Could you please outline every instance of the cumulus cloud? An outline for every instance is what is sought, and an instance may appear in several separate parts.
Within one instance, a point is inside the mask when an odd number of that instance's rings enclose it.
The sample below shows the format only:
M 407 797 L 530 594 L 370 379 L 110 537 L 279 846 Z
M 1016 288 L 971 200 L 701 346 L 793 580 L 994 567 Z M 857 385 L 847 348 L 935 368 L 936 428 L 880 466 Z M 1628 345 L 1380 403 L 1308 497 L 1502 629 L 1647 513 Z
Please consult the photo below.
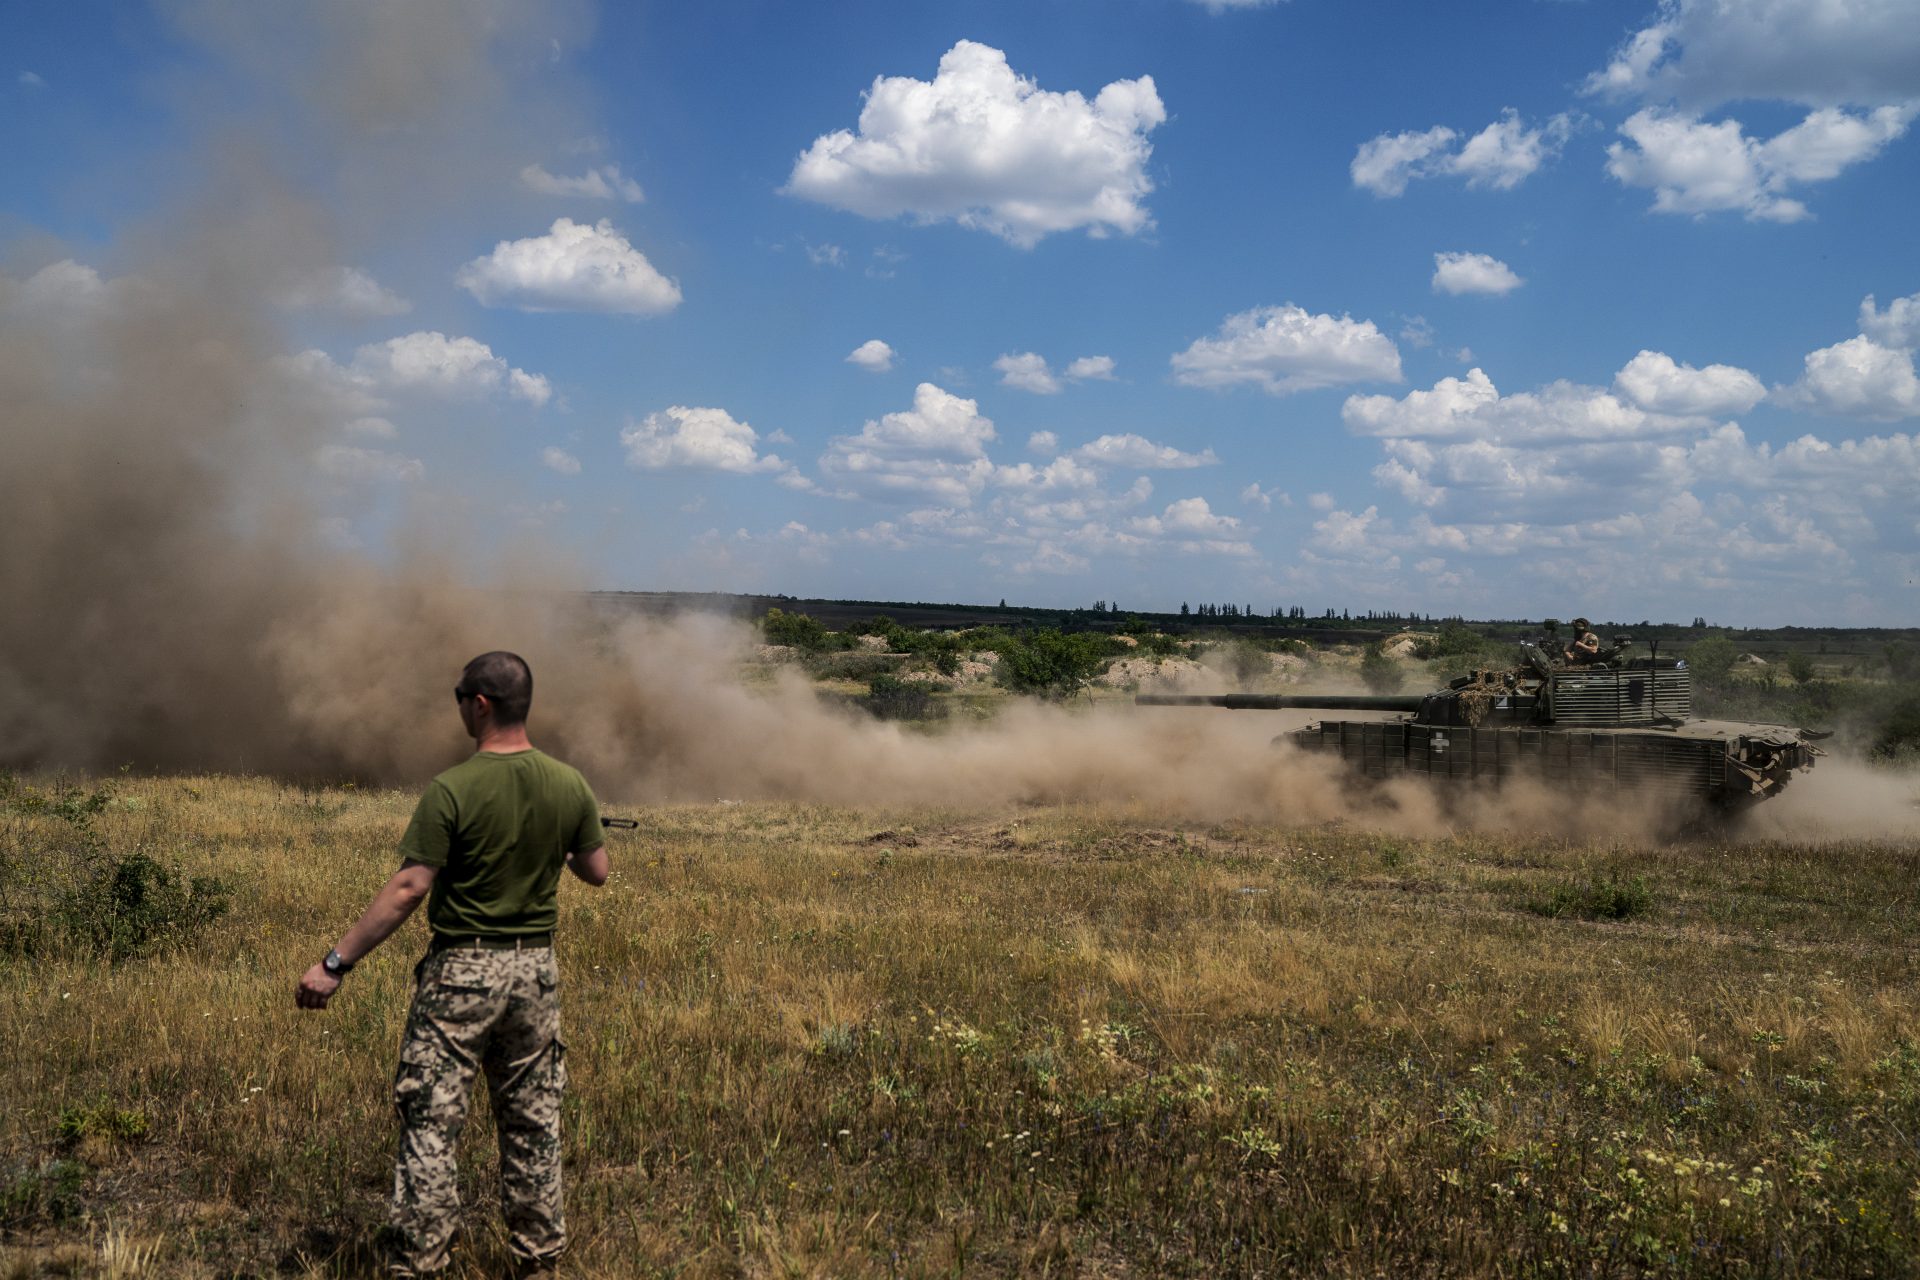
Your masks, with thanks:
M 1033 432 L 1029 437 L 1027 446 L 1030 451 L 1044 455 L 1051 455 L 1057 451 L 1059 442 L 1055 432 L 1045 430 Z
M 486 306 L 513 306 L 528 311 L 575 310 L 644 315 L 670 312 L 683 298 L 677 283 L 661 274 L 606 219 L 590 226 L 563 217 L 554 222 L 547 235 L 498 243 L 490 255 L 472 260 L 457 273 L 456 282 Z
M 787 471 L 791 466 L 776 455 L 759 455 L 757 448 L 759 436 L 748 423 L 737 421 L 721 408 L 673 406 L 624 427 L 619 436 L 629 465 L 637 469 L 652 470 L 683 468 L 745 474 Z
M 469 337 L 450 337 L 438 331 L 419 331 L 359 348 L 346 374 L 350 379 L 376 391 L 423 393 L 444 398 L 468 398 L 504 391 L 539 408 L 552 397 L 548 379 L 511 366 L 487 345 Z
M 561 448 L 550 446 L 542 450 L 542 464 L 561 475 L 578 475 L 581 470 L 581 463 L 577 457 Z
M 1422 439 L 1479 439 L 1502 442 L 1616 441 L 1672 435 L 1698 426 L 1697 421 L 1664 413 L 1650 412 L 1601 389 L 1558 380 L 1538 391 L 1502 396 L 1484 371 L 1476 367 L 1464 379 L 1443 378 L 1429 390 L 1413 390 L 1400 399 L 1382 395 L 1350 396 L 1342 407 L 1342 418 L 1351 432 L 1364 436 Z
M 1175 380 L 1188 386 L 1219 387 L 1250 384 L 1277 395 L 1359 381 L 1401 381 L 1402 375 L 1398 349 L 1371 321 L 1355 321 L 1346 315 L 1310 314 L 1301 307 L 1290 305 L 1258 308 L 1228 317 L 1215 337 L 1198 339 L 1171 359 Z
M 931 83 L 907 77 L 877 77 L 866 96 L 856 131 L 840 130 L 818 137 L 797 159 L 783 192 L 871 218 L 909 217 L 926 223 L 947 220 L 993 233 L 1020 247 L 1031 247 L 1047 234 L 1083 228 L 1094 236 L 1137 233 L 1153 225 L 1143 201 L 1153 188 L 1145 169 L 1151 150 L 1147 135 L 1167 117 L 1151 77 L 1111 82 L 1090 101 L 1077 92 L 1046 91 L 1012 71 L 1003 51 L 963 39 L 944 55 Z
M 1001 374 L 1001 385 L 1045 395 L 1055 394 L 1064 389 L 1063 380 L 1074 382 L 1091 380 L 1112 381 L 1116 361 L 1106 356 L 1080 357 L 1070 362 L 1057 376 L 1045 358 L 1034 352 L 1004 354 L 995 360 L 993 367 Z
M 807 244 L 805 250 L 811 264 L 815 266 L 826 266 L 841 268 L 847 264 L 847 253 L 841 245 L 829 243 L 818 245 Z
M 863 343 L 846 357 L 845 361 L 870 372 L 886 372 L 891 370 L 896 352 L 885 342 L 878 339 L 872 339 Z
M 1247 485 L 1240 493 L 1240 499 L 1243 504 L 1257 508 L 1263 511 L 1270 511 L 1276 498 L 1285 508 L 1292 506 L 1292 499 L 1287 493 L 1274 489 L 1264 489 L 1256 482 Z
M 1064 371 L 1064 376 L 1072 381 L 1095 380 L 1107 381 L 1114 380 L 1115 360 L 1107 355 L 1078 357 L 1069 363 Z
M 1379 135 L 1360 146 L 1349 166 L 1353 184 L 1383 198 L 1402 196 L 1410 180 L 1446 176 L 1464 179 L 1469 187 L 1507 190 L 1517 186 L 1562 150 L 1574 127 L 1571 116 L 1558 114 L 1539 126 L 1529 128 L 1515 109 L 1506 107 L 1500 118 L 1466 139 L 1456 150 L 1452 144 L 1461 136 L 1449 126 L 1436 126 L 1426 131 Z
M 851 494 L 895 500 L 929 499 L 956 507 L 967 507 L 993 474 L 994 466 L 985 456 L 985 445 L 997 436 L 992 421 L 979 413 L 976 401 L 955 396 L 932 383 L 918 384 L 912 408 L 867 421 L 859 434 L 835 437 L 819 461 L 822 474 Z
M 1869 295 L 1862 301 L 1859 312 L 1859 325 L 1862 333 L 1883 346 L 1897 349 L 1910 350 L 1920 347 L 1920 293 L 1893 300 L 1883 312 L 1878 309 L 1873 295 Z
M 1457 295 L 1469 293 L 1503 295 L 1521 286 L 1525 281 L 1506 264 L 1486 254 L 1462 252 L 1444 252 L 1433 255 L 1436 269 L 1431 282 L 1435 292 Z
M 1619 127 L 1628 142 L 1609 144 L 1607 171 L 1624 185 L 1654 190 L 1654 211 L 1698 216 L 1713 212 L 1738 211 L 1750 220 L 1795 222 L 1811 216 L 1803 202 L 1784 193 L 1794 186 L 1829 180 L 1847 168 L 1877 155 L 1886 145 L 1904 134 L 1920 107 L 1918 102 L 1879 108 L 1860 116 L 1833 107 L 1816 110 L 1799 124 L 1766 141 L 1748 137 L 1737 119 L 1709 123 L 1659 107 L 1642 108 Z
M 1876 420 L 1891 420 L 1920 416 L 1920 384 L 1910 352 L 1884 346 L 1864 335 L 1807 354 L 1802 379 L 1776 391 L 1775 398 L 1783 404 L 1817 412 Z
M 281 305 L 294 309 L 326 310 L 348 318 L 365 319 L 388 317 L 405 313 L 413 307 L 410 301 L 383 286 L 368 273 L 358 268 L 336 266 L 307 273 L 289 284 L 280 297 Z
M 1185 452 L 1171 446 L 1156 444 L 1136 434 L 1107 434 L 1074 450 L 1072 456 L 1092 464 L 1136 470 L 1169 469 L 1184 469 L 1215 465 L 1220 461 L 1210 446 L 1199 453 Z
M 1765 386 L 1750 372 L 1733 366 L 1714 364 L 1701 369 L 1679 364 L 1664 353 L 1642 350 L 1617 373 L 1614 386 L 1626 399 L 1644 410 L 1660 414 L 1721 416 L 1746 412 L 1766 396 Z
M 1627 39 L 1604 69 L 1589 77 L 1584 88 L 1590 93 L 1651 101 L 1673 100 L 1698 110 L 1738 100 L 1784 100 L 1822 106 L 1849 104 L 1882 105 L 1920 96 L 1920 29 L 1908 0 L 1663 0 L 1656 19 Z
M 644 192 L 638 183 L 624 176 L 617 164 L 591 167 L 581 175 L 572 177 L 554 175 L 537 163 L 522 168 L 519 177 L 524 187 L 541 195 L 624 201 L 630 203 L 644 202 Z

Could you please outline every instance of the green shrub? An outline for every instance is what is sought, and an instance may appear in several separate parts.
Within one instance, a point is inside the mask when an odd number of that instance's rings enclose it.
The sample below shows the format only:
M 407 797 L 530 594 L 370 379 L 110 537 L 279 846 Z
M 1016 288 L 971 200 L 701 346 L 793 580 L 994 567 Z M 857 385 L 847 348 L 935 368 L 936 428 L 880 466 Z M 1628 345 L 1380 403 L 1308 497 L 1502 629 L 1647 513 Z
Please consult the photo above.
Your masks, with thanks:
M 929 718 L 933 705 L 932 695 L 924 683 L 901 680 L 891 675 L 877 675 L 869 682 L 868 693 L 864 701 L 867 710 L 877 718 L 884 720 L 922 720 Z
M 1530 911 L 1551 918 L 1569 917 L 1592 920 L 1621 920 L 1643 915 L 1652 907 L 1652 895 L 1643 877 L 1637 876 L 1625 879 L 1610 873 L 1604 877 L 1596 875 L 1587 880 L 1556 886 L 1547 897 L 1530 903 Z
M 1686 659 L 1698 683 L 1710 685 L 1722 684 L 1729 680 L 1733 667 L 1739 656 L 1737 648 L 1724 634 L 1702 638 L 1687 649 Z
M 1880 760 L 1906 759 L 1920 753 L 1920 692 L 1909 687 L 1906 693 L 1894 701 L 1874 731 L 1870 753 Z
M 56 1159 L 41 1166 L 19 1173 L 0 1186 L 0 1223 L 9 1226 L 24 1226 L 43 1219 L 58 1224 L 78 1218 L 82 1210 L 81 1195 L 88 1172 L 87 1166 L 72 1159 Z
M 809 659 L 806 665 L 808 672 L 817 679 L 836 679 L 865 681 L 881 675 L 892 675 L 898 667 L 898 659 L 879 652 L 859 650 L 818 654 Z
M 1227 673 L 1234 681 L 1243 684 L 1271 673 L 1272 665 L 1267 652 L 1252 642 L 1244 639 L 1237 639 L 1219 647 L 1217 651 Z
M 63 896 L 54 913 L 68 937 L 83 948 L 116 963 L 144 954 L 184 944 L 225 914 L 231 905 L 232 889 L 215 877 L 184 877 L 146 854 L 138 851 L 108 861 L 102 869 Z
M 63 1143 L 73 1145 L 90 1136 L 122 1142 L 138 1141 L 148 1134 L 148 1121 L 144 1111 L 117 1107 L 109 1101 L 103 1100 L 89 1105 L 69 1105 L 62 1108 L 57 1119 L 57 1133 Z
M 802 613 L 788 613 L 776 607 L 770 608 L 759 624 L 767 643 L 792 647 L 811 654 L 844 647 L 848 642 L 847 638 L 829 630 L 815 618 Z
M 1360 667 L 1361 678 L 1371 692 L 1377 694 L 1389 694 L 1399 691 L 1405 677 L 1398 664 L 1384 652 L 1382 645 L 1377 642 L 1366 648 Z
M 1812 657 L 1803 651 L 1795 650 L 1789 653 L 1786 659 L 1787 674 L 1798 684 L 1805 685 L 1811 682 L 1815 675 L 1816 668 Z
M 999 670 L 1002 682 L 1013 691 L 1057 698 L 1069 696 L 1083 688 L 1105 665 L 1105 645 L 1101 639 L 1084 633 L 1064 634 L 1054 629 L 1042 629 L 1003 651 Z
M 1477 655 L 1490 644 L 1487 639 L 1470 628 L 1457 624 L 1448 624 L 1434 637 L 1417 642 L 1411 652 L 1411 657 L 1424 660 L 1460 656 Z

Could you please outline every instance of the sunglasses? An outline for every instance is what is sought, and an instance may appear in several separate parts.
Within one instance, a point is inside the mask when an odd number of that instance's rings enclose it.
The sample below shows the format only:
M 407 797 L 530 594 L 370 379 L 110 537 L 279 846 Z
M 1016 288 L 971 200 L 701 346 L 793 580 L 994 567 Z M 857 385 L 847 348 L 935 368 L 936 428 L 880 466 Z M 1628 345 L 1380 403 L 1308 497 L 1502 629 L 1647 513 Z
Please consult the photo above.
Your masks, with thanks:
M 461 685 L 457 685 L 453 692 L 457 703 L 462 702 L 470 698 L 479 696 L 476 692 L 468 689 Z

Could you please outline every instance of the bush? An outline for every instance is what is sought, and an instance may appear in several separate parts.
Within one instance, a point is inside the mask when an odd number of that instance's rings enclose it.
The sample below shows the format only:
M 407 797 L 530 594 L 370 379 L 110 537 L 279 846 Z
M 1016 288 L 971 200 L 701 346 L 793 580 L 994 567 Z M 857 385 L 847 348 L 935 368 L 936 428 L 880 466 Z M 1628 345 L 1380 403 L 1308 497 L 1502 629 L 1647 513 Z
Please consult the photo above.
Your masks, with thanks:
M 1015 691 L 1057 698 L 1069 696 L 1084 687 L 1105 665 L 1104 641 L 1087 634 L 1064 634 L 1054 629 L 1042 629 L 1002 651 L 1000 676 L 1003 683 Z
M 1390 694 L 1398 691 L 1403 683 L 1404 676 L 1398 664 L 1384 652 L 1383 647 L 1377 642 L 1366 649 L 1360 668 L 1360 674 L 1369 691 L 1376 694 Z
M 933 707 L 932 695 L 923 683 L 902 680 L 890 675 L 879 675 L 870 681 L 864 704 L 867 710 L 878 719 L 902 721 L 928 719 Z
M 792 647 L 810 654 L 844 646 L 844 638 L 828 629 L 816 619 L 803 613 L 788 613 L 776 607 L 769 609 L 759 625 L 767 643 Z
M 1896 760 L 1920 754 L 1920 693 L 1909 688 L 1905 695 L 1894 702 L 1875 732 L 1870 752 L 1874 757 L 1884 760 Z
M 1271 673 L 1272 666 L 1268 653 L 1252 642 L 1244 639 L 1238 639 L 1219 647 L 1216 651 L 1225 671 L 1235 682 L 1244 684 Z
M 1467 627 L 1457 624 L 1447 624 L 1433 638 L 1417 642 L 1410 655 L 1417 659 L 1429 660 L 1437 658 L 1478 655 L 1488 646 L 1488 641 L 1478 633 Z
M 144 954 L 184 944 L 228 912 L 233 894 L 229 886 L 215 877 L 184 878 L 145 853 L 136 852 L 122 856 L 63 896 L 54 913 L 70 938 L 83 947 L 116 963 Z
M 1788 674 L 1797 684 L 1806 685 L 1814 679 L 1816 668 L 1812 657 L 1803 651 L 1795 650 L 1789 653 L 1786 659 L 1786 666 Z
M 877 676 L 893 674 L 898 667 L 898 660 L 885 654 L 869 651 L 849 651 L 818 654 L 806 663 L 808 672 L 817 679 L 839 679 L 865 681 Z
M 1723 684 L 1730 678 L 1733 667 L 1739 656 L 1737 648 L 1724 634 L 1702 638 L 1687 649 L 1686 659 L 1699 683 L 1711 685 Z

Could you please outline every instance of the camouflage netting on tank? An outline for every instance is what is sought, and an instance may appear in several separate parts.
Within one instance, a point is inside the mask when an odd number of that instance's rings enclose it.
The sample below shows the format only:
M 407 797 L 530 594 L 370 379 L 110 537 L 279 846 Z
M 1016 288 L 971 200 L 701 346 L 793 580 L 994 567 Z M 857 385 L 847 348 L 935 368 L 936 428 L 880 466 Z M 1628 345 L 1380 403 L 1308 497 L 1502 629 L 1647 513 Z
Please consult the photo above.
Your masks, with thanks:
M 1504 671 L 1478 671 L 1471 674 L 1470 682 L 1458 688 L 1457 697 L 1466 723 L 1471 727 L 1477 727 L 1497 700 L 1509 696 L 1512 692 L 1509 673 Z

